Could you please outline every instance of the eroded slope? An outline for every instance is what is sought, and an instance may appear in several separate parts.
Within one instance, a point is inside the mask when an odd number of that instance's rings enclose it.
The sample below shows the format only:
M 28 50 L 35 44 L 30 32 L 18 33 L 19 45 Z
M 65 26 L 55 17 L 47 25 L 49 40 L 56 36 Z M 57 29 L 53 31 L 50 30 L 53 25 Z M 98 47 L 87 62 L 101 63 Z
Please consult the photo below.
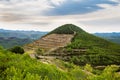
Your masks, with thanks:
M 32 43 L 27 45 L 24 47 L 27 52 L 30 51 L 34 51 L 39 48 L 41 48 L 45 50 L 46 52 L 49 51 L 56 49 L 60 47 L 63 47 L 70 43 L 71 43 L 71 41 L 74 36 L 74 34 L 51 34 L 47 35 L 38 40 L 36 40 L 36 41 Z

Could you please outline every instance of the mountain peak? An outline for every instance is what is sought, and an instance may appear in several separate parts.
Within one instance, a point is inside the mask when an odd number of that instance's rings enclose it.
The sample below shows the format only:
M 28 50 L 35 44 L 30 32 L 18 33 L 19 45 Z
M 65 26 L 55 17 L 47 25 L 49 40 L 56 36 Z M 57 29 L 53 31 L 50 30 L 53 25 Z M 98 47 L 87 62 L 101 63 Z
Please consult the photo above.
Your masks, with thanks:
M 61 26 L 50 32 L 50 34 L 54 34 L 52 33 L 57 34 L 74 34 L 74 32 L 82 32 L 80 31 L 85 32 L 84 30 L 83 30 L 79 27 L 75 25 L 71 24 L 65 24 Z

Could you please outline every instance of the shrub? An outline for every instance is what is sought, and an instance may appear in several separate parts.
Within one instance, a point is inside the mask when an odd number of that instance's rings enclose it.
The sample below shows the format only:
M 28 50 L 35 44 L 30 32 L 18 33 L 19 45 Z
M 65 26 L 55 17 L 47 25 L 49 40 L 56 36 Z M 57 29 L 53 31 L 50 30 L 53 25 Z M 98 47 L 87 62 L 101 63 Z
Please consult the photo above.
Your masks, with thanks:
M 66 52 L 71 52 L 72 50 L 71 46 L 70 48 L 69 46 L 66 50 L 68 51 Z
M 10 49 L 9 50 L 14 53 L 21 54 L 22 54 L 24 53 L 24 49 L 23 48 L 19 46 L 16 46 Z
M 89 76 L 88 79 L 89 80 L 120 80 L 120 76 L 119 73 L 115 72 L 118 70 L 118 66 L 114 65 L 110 65 L 112 66 L 107 66 L 104 70 L 100 75 L 93 76 Z
M 39 55 L 43 55 L 44 54 L 44 50 L 40 48 L 39 47 L 36 51 L 37 54 Z
M 84 68 L 84 70 L 89 71 L 87 72 L 92 72 L 93 70 L 93 69 L 90 64 L 86 64 Z

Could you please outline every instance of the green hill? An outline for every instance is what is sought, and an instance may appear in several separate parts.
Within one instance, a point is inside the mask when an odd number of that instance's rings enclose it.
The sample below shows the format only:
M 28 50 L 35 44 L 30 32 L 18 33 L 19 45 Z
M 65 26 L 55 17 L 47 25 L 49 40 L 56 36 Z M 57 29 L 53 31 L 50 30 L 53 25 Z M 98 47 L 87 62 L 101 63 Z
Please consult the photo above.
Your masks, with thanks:
M 98 65 L 106 65 L 115 64 L 120 65 L 120 45 L 118 45 L 114 43 L 108 41 L 99 37 L 93 35 L 86 32 L 80 28 L 72 24 L 68 24 L 61 26 L 57 28 L 48 34 L 54 34 L 52 33 L 61 34 L 71 34 L 75 33 L 75 35 L 71 42 L 72 43 L 68 45 L 60 50 L 60 49 L 55 51 L 55 53 L 60 53 L 60 52 L 65 54 L 65 55 L 69 54 L 67 55 L 69 56 L 65 56 L 61 59 L 72 62 L 78 65 L 85 65 L 87 63 L 97 66 Z

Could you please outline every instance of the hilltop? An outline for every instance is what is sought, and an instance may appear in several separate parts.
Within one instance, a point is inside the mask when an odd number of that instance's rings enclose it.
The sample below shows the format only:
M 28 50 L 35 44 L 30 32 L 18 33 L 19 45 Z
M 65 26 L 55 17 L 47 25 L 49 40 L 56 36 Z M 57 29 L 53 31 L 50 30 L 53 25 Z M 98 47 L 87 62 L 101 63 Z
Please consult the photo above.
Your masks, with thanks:
M 87 63 L 94 65 L 92 66 L 102 65 L 106 65 L 115 64 L 119 65 L 120 63 L 120 45 L 113 43 L 101 38 L 88 33 L 79 27 L 72 24 L 67 24 L 62 26 L 61 26 L 52 31 L 38 40 L 32 43 L 25 46 L 25 49 L 29 51 L 30 50 L 34 50 L 35 52 L 35 49 L 40 48 L 49 47 L 48 52 L 48 53 L 44 55 L 49 56 L 54 56 L 60 59 L 71 62 L 78 65 L 85 65 Z M 60 39 L 60 44 L 58 44 L 58 43 Z M 53 36 L 53 35 L 57 35 L 58 36 Z M 62 46 L 59 45 L 62 44 Z M 44 47 L 41 46 L 45 45 L 44 46 Z M 64 37 L 62 36 L 65 35 Z M 70 36 L 72 37 L 67 37 Z M 64 42 L 67 41 L 69 42 Z M 61 36 L 63 37 L 60 37 Z
M 49 33 L 47 34 L 54 34 L 52 33 L 57 34 L 74 34 L 76 32 L 84 32 L 84 33 L 86 32 L 79 27 L 75 25 L 71 24 L 66 24 L 64 25 L 63 25 L 57 28 Z

